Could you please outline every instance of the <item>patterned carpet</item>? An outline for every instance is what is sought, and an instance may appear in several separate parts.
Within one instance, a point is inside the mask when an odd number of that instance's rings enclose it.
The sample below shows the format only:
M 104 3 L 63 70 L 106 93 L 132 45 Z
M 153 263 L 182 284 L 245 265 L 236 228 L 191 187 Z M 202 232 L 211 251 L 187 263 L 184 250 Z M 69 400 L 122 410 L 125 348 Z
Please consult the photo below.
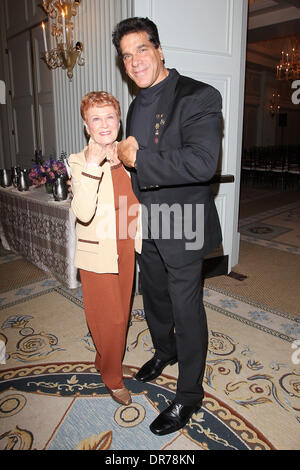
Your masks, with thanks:
M 243 281 L 229 276 L 220 276 L 206 280 L 205 285 L 226 292 L 230 295 L 248 299 L 284 312 L 300 317 L 300 211 L 299 192 L 295 191 L 285 192 L 247 186 L 241 186 L 241 192 L 239 228 L 241 239 L 238 265 L 232 267 L 233 271 L 243 276 Z
M 168 366 L 161 377 L 148 384 L 140 384 L 131 377 L 153 353 L 151 338 L 145 321 L 141 296 L 135 298 L 128 336 L 124 365 L 125 382 L 132 393 L 133 403 L 128 407 L 120 406 L 112 400 L 93 365 L 94 346 L 86 325 L 82 304 L 81 289 L 72 290 L 64 288 L 57 281 L 35 272 L 31 283 L 27 276 L 25 285 L 20 285 L 20 276 L 11 274 L 9 288 L 0 285 L 0 396 L 0 449 L 70 450 L 75 449 L 124 450 L 190 450 L 299 449 L 300 435 L 300 319 L 291 315 L 225 292 L 217 288 L 203 288 L 209 328 L 209 348 L 205 378 L 205 397 L 202 409 L 194 415 L 183 430 L 163 437 L 156 437 L 149 431 L 149 424 L 173 397 L 176 387 L 177 365 Z M 9 255 L 0 258 L 7 274 L 19 258 Z
M 287 252 L 293 254 L 300 255 L 300 201 L 269 210 L 241 220 L 239 225 L 241 234 L 241 239 L 247 242 L 259 244 L 263 246 Z
M 258 244 L 241 241 L 240 243 L 239 260 L 238 265 L 234 266 L 232 270 L 242 276 L 241 278 L 224 275 L 206 279 L 205 284 L 206 287 L 216 289 L 224 292 L 231 296 L 249 299 L 259 305 L 266 305 L 272 309 L 287 312 L 300 318 L 300 256 L 274 249 L 265 247 Z

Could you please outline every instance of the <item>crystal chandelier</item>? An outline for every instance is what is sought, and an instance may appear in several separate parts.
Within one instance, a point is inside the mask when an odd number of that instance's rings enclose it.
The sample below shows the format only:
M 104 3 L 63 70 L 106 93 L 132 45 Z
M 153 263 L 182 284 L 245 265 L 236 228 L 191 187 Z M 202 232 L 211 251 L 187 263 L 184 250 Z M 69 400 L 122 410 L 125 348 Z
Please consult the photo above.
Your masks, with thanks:
M 274 91 L 272 95 L 272 99 L 270 100 L 269 109 L 271 116 L 274 117 L 274 115 L 280 111 L 280 96 L 277 91 Z
M 291 52 L 281 51 L 281 57 L 280 62 L 277 66 L 276 76 L 278 80 L 285 80 L 290 81 L 288 80 L 294 81 L 292 80 L 300 79 L 300 62 L 299 47 L 298 42 L 291 50 Z
M 42 6 L 49 18 L 50 33 L 56 39 L 56 47 L 49 50 L 47 42 L 46 29 L 44 22 L 42 24 L 43 36 L 45 51 L 41 58 L 42 58 L 50 69 L 54 69 L 60 67 L 67 70 L 67 75 L 71 81 L 73 77 L 73 69 L 76 63 L 81 66 L 85 63 L 84 59 L 81 55 L 83 49 L 83 45 L 80 41 L 74 44 L 73 39 L 74 24 L 71 17 L 75 17 L 81 0 L 43 0 Z

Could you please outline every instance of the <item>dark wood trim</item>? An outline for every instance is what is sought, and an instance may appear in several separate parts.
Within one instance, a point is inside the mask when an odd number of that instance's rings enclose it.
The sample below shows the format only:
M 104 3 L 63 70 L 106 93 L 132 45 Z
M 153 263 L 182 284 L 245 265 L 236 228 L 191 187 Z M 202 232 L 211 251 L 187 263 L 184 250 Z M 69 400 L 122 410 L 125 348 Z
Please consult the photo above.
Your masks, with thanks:
M 224 175 L 216 174 L 212 179 L 210 182 L 211 184 L 220 183 L 232 183 L 236 180 L 235 179 L 234 175 L 228 174 Z

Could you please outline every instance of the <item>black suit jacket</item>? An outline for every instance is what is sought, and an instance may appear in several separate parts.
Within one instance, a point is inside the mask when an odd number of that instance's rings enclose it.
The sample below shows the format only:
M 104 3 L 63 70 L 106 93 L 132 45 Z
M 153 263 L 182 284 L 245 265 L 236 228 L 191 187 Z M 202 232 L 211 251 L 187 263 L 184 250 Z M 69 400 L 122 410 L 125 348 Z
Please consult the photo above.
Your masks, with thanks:
M 148 236 L 145 227 L 146 218 L 151 226 L 152 237 L 156 239 L 156 243 L 163 258 L 172 266 L 179 266 L 189 263 L 196 257 L 203 257 L 217 247 L 222 240 L 220 226 L 212 192 L 209 183 L 216 171 L 220 152 L 221 138 L 222 101 L 220 93 L 209 85 L 181 75 L 175 69 L 159 100 L 153 122 L 144 124 L 152 126 L 147 148 L 138 150 L 136 163 L 137 169 L 132 171 L 132 186 L 137 197 L 144 207 L 144 215 L 143 220 L 144 236 Z M 135 99 L 130 106 L 127 117 L 126 135 L 131 135 L 130 128 L 132 114 L 135 103 Z

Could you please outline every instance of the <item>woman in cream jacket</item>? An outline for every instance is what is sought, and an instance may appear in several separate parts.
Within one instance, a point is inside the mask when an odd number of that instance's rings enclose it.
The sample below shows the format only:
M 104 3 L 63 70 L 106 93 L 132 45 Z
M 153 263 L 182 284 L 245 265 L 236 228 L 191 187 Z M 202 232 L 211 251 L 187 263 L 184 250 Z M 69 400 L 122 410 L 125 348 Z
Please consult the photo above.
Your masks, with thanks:
M 77 219 L 76 224 L 77 245 L 75 255 L 75 266 L 80 269 L 84 306 L 87 322 L 96 350 L 95 366 L 100 371 L 102 379 L 113 399 L 124 405 L 131 403 L 130 393 L 124 385 L 122 375 L 122 361 L 124 353 L 129 316 L 135 264 L 135 255 L 134 250 L 141 251 L 141 238 L 137 229 L 138 202 L 132 190 L 130 178 L 117 156 L 117 139 L 120 123 L 120 104 L 111 94 L 104 92 L 91 92 L 84 96 L 81 103 L 81 113 L 86 130 L 90 137 L 88 146 L 78 154 L 72 154 L 69 159 L 73 197 L 71 207 Z

